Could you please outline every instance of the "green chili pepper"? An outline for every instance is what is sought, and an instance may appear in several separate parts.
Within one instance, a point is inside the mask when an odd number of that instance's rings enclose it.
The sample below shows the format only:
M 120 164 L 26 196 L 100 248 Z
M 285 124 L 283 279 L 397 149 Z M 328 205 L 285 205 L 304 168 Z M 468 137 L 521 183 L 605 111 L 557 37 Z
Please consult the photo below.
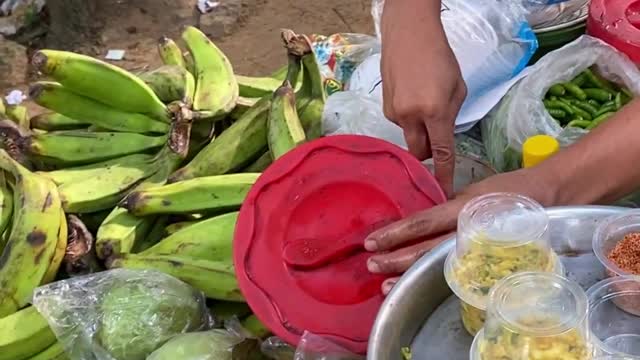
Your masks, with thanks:
M 576 85 L 581 87 L 582 86 L 586 83 L 587 79 L 587 78 L 584 73 L 581 73 L 572 80 L 571 82 Z
M 555 84 L 549 88 L 549 93 L 555 96 L 561 96 L 565 95 L 566 91 L 565 87 L 561 84 Z
M 598 107 L 595 107 L 589 103 L 585 101 L 575 100 L 571 100 L 570 103 L 574 106 L 583 110 L 587 112 L 593 117 L 598 111 Z
M 610 83 L 605 79 L 601 77 L 589 69 L 585 69 L 583 73 L 584 74 L 586 78 L 588 83 L 597 88 L 598 88 L 609 91 L 609 92 L 614 91 L 614 90 Z
M 564 111 L 559 109 L 555 109 L 551 108 L 552 109 L 547 109 L 548 113 L 553 117 L 557 119 L 564 119 L 567 115 L 568 114 Z
M 558 97 L 556 96 L 550 96 L 549 99 L 552 100 L 558 100 Z
M 603 123 L 613 115 L 616 113 L 614 112 L 608 112 L 599 116 L 591 122 L 591 124 L 585 129 L 590 130 L 595 128 Z
M 606 106 L 601 107 L 595 115 L 596 118 L 602 115 L 603 114 L 610 112 L 614 112 L 617 111 L 615 105 L 611 105 L 604 107 Z
M 581 90 L 586 94 L 588 98 L 596 100 L 602 102 L 610 101 L 612 98 L 612 94 L 605 90 L 596 88 L 586 88 Z
M 591 123 L 591 122 L 587 120 L 583 120 L 575 119 L 577 120 L 572 120 L 572 121 L 568 123 L 566 127 L 575 127 L 584 129 L 588 127 Z
M 579 100 L 570 100 L 562 99 L 562 98 L 557 101 L 564 103 L 570 107 L 573 111 L 573 114 L 582 118 L 586 120 L 592 120 L 592 117 L 590 113 L 572 104 L 574 103 L 571 103 Z
M 587 100 L 588 97 L 586 93 L 578 86 L 573 83 L 569 82 L 562 85 L 564 86 L 564 87 L 568 93 L 576 97 L 577 99 L 582 100 Z
M 610 107 L 615 106 L 615 102 L 613 100 L 611 101 L 610 101 L 603 103 L 601 107 Z
M 597 101 L 592 99 L 588 99 L 590 100 L 587 100 L 587 104 L 588 103 L 593 106 L 597 108 L 601 107 L 601 104 Z
M 624 95 L 631 99 L 635 96 L 633 94 L 628 88 L 624 87 L 621 87 L 620 90 Z
M 617 92 L 614 99 L 614 105 L 615 103 L 616 110 L 618 110 L 623 106 L 622 101 L 622 94 L 621 92 Z
M 565 111 L 566 113 L 570 115 L 574 115 L 575 113 L 574 109 L 568 104 L 560 100 L 546 100 L 545 99 L 544 104 L 547 109 L 557 109 Z

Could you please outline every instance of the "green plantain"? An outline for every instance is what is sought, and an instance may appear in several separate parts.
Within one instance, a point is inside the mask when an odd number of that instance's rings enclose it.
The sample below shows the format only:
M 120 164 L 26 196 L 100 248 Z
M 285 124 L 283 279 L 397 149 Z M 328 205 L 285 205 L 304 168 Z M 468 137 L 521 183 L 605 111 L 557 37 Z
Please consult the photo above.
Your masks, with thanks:
M 295 95 L 293 89 L 286 79 L 284 84 L 275 91 L 273 98 L 268 119 L 268 134 L 267 138 L 270 151 L 274 159 L 277 159 L 289 151 L 301 144 L 306 140 L 305 133 L 297 113 Z
M 35 307 L 29 306 L 13 314 L 0 319 L 0 360 L 17 360 L 26 359 L 39 353 L 45 350 L 56 342 L 56 338 L 47 321 L 38 311 Z

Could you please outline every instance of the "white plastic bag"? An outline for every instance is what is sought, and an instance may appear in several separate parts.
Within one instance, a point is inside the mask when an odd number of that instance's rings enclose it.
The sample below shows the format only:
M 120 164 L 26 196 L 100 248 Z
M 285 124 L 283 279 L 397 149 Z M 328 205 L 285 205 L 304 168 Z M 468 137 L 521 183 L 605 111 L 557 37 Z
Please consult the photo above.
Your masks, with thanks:
M 574 13 L 584 7 L 590 0 L 523 0 L 523 3 L 528 11 L 527 17 L 530 24 L 533 28 L 541 28 L 561 22 L 565 18 L 569 18 L 575 15 Z
M 602 41 L 588 36 L 584 36 L 571 43 L 546 55 L 529 69 L 528 75 L 512 88 L 500 103 L 482 123 L 483 139 L 488 157 L 495 169 L 502 172 L 516 169 L 520 166 L 522 145 L 527 138 L 540 134 L 546 134 L 557 138 L 563 147 L 574 142 L 587 131 L 577 128 L 563 129 L 548 113 L 542 101 L 548 89 L 554 84 L 571 80 L 588 67 L 595 65 L 602 76 L 614 82 L 625 86 L 635 94 L 640 94 L 640 71 L 627 57 Z
M 271 359 L 278 360 L 365 360 L 364 356 L 357 355 L 337 344 L 321 336 L 305 331 L 303 334 L 295 351 L 292 347 L 279 338 L 275 337 L 269 338 L 262 343 L 262 352 Z

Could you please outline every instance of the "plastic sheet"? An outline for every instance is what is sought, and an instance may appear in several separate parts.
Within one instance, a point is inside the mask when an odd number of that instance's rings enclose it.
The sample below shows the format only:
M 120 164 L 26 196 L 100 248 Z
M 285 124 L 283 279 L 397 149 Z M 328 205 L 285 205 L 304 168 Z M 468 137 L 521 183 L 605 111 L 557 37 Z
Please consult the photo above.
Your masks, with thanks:
M 548 89 L 554 84 L 571 80 L 588 67 L 596 65 L 599 74 L 611 81 L 627 86 L 635 95 L 640 94 L 640 72 L 630 60 L 612 47 L 597 39 L 587 36 L 583 36 L 575 41 L 545 56 L 531 68 L 529 74 L 510 90 L 500 103 L 482 123 L 483 140 L 489 160 L 496 170 L 503 172 L 520 168 L 522 143 L 528 138 L 541 133 L 556 137 L 562 146 L 570 145 L 587 132 L 583 129 L 573 128 L 563 129 L 548 113 L 542 101 Z
M 211 325 L 211 317 L 205 305 L 205 298 L 202 294 L 181 281 L 157 271 L 138 271 L 122 269 L 117 269 L 86 276 L 78 277 L 53 283 L 36 289 L 34 295 L 33 304 L 46 319 L 71 360 L 144 360 L 148 355 L 174 336 L 187 332 L 205 330 Z

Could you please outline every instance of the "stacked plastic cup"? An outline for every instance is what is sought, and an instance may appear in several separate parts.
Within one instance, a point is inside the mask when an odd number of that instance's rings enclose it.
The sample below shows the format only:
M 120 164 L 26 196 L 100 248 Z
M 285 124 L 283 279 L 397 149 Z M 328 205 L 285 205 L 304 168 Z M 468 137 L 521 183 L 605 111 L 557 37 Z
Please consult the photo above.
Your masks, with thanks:
M 640 276 L 616 276 L 602 281 L 591 287 L 587 292 L 589 303 L 589 313 L 588 322 L 595 356 L 619 355 L 628 357 L 626 359 L 640 360 Z
M 583 360 L 592 358 L 587 321 L 587 313 L 588 309 L 587 296 L 582 288 L 576 283 L 554 273 L 525 272 L 510 276 L 497 283 L 491 291 L 485 327 L 476 337 L 470 358 L 481 360 L 510 359 L 544 359 Z
M 455 248 L 448 256 L 445 263 L 445 277 L 449 286 L 461 301 L 461 317 L 466 330 L 473 336 L 483 327 L 490 289 L 495 283 L 512 274 L 529 271 L 565 273 L 562 265 L 550 246 L 549 235 L 549 220 L 543 207 L 533 200 L 520 195 L 508 193 L 493 193 L 476 198 L 465 205 L 458 216 L 458 229 Z

